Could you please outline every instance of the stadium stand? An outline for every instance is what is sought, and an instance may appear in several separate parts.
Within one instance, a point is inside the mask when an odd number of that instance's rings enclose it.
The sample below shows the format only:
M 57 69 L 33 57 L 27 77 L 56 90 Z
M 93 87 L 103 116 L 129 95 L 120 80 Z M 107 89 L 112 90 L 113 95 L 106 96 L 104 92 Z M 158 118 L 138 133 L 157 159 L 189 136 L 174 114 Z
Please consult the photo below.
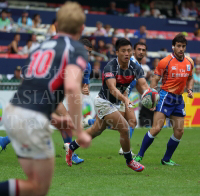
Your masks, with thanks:
M 95 60 L 101 61 L 100 71 L 102 71 L 108 60 L 107 55 L 112 42 L 112 36 L 118 37 L 125 37 L 124 32 L 127 31 L 129 35 L 128 39 L 134 44 L 139 41 L 139 38 L 133 34 L 143 25 L 146 27 L 146 38 L 145 40 L 148 47 L 147 60 L 147 64 L 151 69 L 153 68 L 152 63 L 155 58 L 162 58 L 171 52 L 171 41 L 175 35 L 181 32 L 186 36 L 188 41 L 187 54 L 194 59 L 200 54 L 200 50 L 199 45 L 200 37 L 198 34 L 198 22 L 199 21 L 188 15 L 187 19 L 180 15 L 180 18 L 172 18 L 173 6 L 173 2 L 171 1 L 159 1 L 152 1 L 147 7 L 159 10 L 164 17 L 154 18 L 156 17 L 143 17 L 146 8 L 144 4 L 140 3 L 140 13 L 130 15 L 128 11 L 128 6 L 131 1 L 126 2 L 119 0 L 116 1 L 116 9 L 119 14 L 114 16 L 114 15 L 107 14 L 109 7 L 109 3 L 104 0 L 100 2 L 87 1 L 87 5 L 84 5 L 84 1 L 80 1 L 84 10 L 87 15 L 86 26 L 83 36 L 89 38 L 94 43 L 93 46 L 94 54 L 91 60 L 92 67 Z M 36 2 L 28 1 L 8 1 L 7 13 L 11 13 L 13 21 L 11 23 L 11 28 L 7 29 L 2 29 L 0 33 L 1 38 L 0 43 L 0 70 L 1 70 L 0 74 L 12 74 L 17 64 L 23 67 L 25 63 L 27 55 L 17 54 L 10 54 L 8 46 L 13 39 L 14 35 L 18 32 L 21 36 L 21 39 L 19 43 L 19 51 L 21 51 L 33 33 L 37 35 L 37 40 L 40 42 L 46 39 L 46 36 L 50 36 L 49 29 L 56 16 L 56 12 L 62 3 L 60 0 L 56 4 L 49 1 L 44 2 L 34 1 Z M 39 19 L 36 26 L 35 24 L 33 28 L 27 25 L 22 26 L 18 25 L 18 20 L 25 11 L 32 20 L 37 15 Z M 105 24 L 109 29 L 109 33 L 107 33 L 103 36 L 95 36 L 96 26 L 96 21 L 100 21 L 105 28 Z M 99 41 L 104 42 L 105 44 L 104 49 L 99 49 L 98 46 Z M 100 52 L 102 56 L 97 55 L 95 52 Z M 196 6 L 198 10 L 199 4 L 198 2 Z

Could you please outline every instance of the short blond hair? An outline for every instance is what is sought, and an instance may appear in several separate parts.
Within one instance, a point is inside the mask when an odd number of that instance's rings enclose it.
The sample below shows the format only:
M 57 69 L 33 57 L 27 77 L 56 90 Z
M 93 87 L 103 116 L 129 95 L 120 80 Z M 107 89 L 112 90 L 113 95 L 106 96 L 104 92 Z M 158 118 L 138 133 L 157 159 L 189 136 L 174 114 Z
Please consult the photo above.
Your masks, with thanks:
M 86 17 L 82 8 L 77 2 L 73 2 L 69 1 L 63 5 L 57 13 L 58 31 L 61 31 L 70 34 L 74 35 L 80 32 L 80 30 L 82 26 L 85 22 Z

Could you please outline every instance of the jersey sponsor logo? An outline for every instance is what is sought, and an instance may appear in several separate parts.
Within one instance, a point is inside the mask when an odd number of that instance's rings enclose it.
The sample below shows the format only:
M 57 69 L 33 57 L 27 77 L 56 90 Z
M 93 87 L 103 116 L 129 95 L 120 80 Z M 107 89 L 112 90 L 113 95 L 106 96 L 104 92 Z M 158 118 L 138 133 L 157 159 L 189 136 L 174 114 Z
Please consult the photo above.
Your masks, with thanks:
M 172 66 L 172 70 L 176 70 L 176 66 Z
M 114 74 L 111 72 L 107 73 L 106 73 L 103 75 L 107 78 L 108 77 L 114 77 Z
M 177 77 L 175 78 L 180 77 L 182 78 L 183 77 L 189 77 L 189 74 L 187 73 L 172 73 L 172 77 L 174 78 Z
M 79 65 L 84 71 L 86 68 L 86 66 L 87 64 L 85 60 L 82 56 L 79 56 L 76 60 L 76 64 Z
M 191 69 L 190 65 L 186 65 L 187 69 L 187 71 L 190 71 Z

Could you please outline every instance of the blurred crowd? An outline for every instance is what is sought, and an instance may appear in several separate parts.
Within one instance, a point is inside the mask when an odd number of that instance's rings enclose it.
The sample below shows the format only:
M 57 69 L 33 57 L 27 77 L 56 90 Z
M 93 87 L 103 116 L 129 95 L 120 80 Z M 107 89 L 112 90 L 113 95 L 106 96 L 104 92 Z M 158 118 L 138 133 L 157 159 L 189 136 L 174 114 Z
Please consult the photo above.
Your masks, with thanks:
M 101 79 L 101 67 L 102 61 L 107 61 L 116 57 L 115 52 L 115 44 L 117 40 L 122 37 L 127 39 L 136 38 L 141 42 L 146 43 L 146 39 L 151 38 L 166 39 L 161 35 L 151 36 L 145 25 L 141 25 L 139 29 L 135 30 L 126 28 L 127 29 L 120 29 L 114 28 L 109 24 L 104 24 L 100 21 L 96 21 L 96 27 L 84 28 L 83 37 L 87 37 L 92 43 L 93 51 L 90 60 L 93 64 L 93 69 L 91 75 L 91 79 Z M 194 0 L 189 1 L 173 0 L 173 9 L 170 13 L 164 9 L 160 10 L 156 5 L 156 1 L 150 0 L 130 0 L 125 15 L 132 17 L 147 17 L 162 18 L 169 17 L 173 18 L 196 19 L 195 31 L 194 33 L 193 40 L 199 40 L 200 36 L 200 13 Z M 12 31 L 17 32 L 25 32 L 32 33 L 31 29 L 38 29 L 47 28 L 47 35 L 52 36 L 56 34 L 56 22 L 54 19 L 50 25 L 42 25 L 42 19 L 38 13 L 30 17 L 28 10 L 24 10 L 16 22 L 13 20 L 11 11 L 8 7 L 8 2 L 4 0 L 0 0 L 0 8 L 1 12 L 0 23 L 0 31 L 4 31 L 8 32 Z M 36 34 L 30 34 L 30 39 L 28 39 L 26 45 L 20 48 L 19 45 L 21 38 L 20 34 L 16 34 L 11 42 L 3 52 L 11 54 L 28 55 L 39 46 L 39 43 Z M 147 81 L 150 81 L 154 70 L 160 59 L 156 58 L 151 61 L 147 56 L 142 60 L 141 65 L 144 70 Z M 196 83 L 200 84 L 200 55 L 195 60 L 194 78 Z M 112 15 L 121 15 L 116 3 L 111 1 L 105 13 Z M 111 43 L 106 43 L 104 37 L 111 37 Z M 164 48 L 160 50 L 166 54 L 167 50 Z M 19 71 L 19 65 L 15 72 Z

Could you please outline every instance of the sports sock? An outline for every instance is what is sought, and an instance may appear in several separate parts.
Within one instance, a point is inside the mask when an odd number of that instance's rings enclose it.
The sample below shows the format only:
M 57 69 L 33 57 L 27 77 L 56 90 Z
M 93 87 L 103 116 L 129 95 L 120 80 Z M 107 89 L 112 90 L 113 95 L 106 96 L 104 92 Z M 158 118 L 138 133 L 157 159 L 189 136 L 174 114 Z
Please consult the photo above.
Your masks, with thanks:
M 62 136 L 63 138 L 64 143 L 71 143 L 72 141 L 72 137 L 70 137 L 67 135 L 66 137 Z
M 180 141 L 181 140 L 176 139 L 174 135 L 172 135 L 169 140 L 167 145 L 167 149 L 165 154 L 162 160 L 168 162 L 171 158 L 178 145 Z
M 12 179 L 11 179 L 10 180 L 3 182 L 0 183 L 0 193 L 1 193 L 0 195 L 3 196 L 19 196 L 19 189 L 18 180 Z
M 80 146 L 76 141 L 75 139 L 74 141 L 70 143 L 69 148 L 73 151 L 74 151 L 80 147 Z
M 124 156 L 126 160 L 127 165 L 130 161 L 132 161 L 133 158 L 132 157 L 131 151 L 127 152 L 124 152 Z
M 144 137 L 142 144 L 142 145 L 138 154 L 139 156 L 143 157 L 145 152 L 152 143 L 154 140 L 154 136 L 151 135 L 149 130 Z
M 93 125 L 96 120 L 97 119 L 89 119 L 88 122 L 89 125 Z
M 130 138 L 132 138 L 132 134 L 134 133 L 134 128 L 133 127 L 129 127 L 130 134 Z

